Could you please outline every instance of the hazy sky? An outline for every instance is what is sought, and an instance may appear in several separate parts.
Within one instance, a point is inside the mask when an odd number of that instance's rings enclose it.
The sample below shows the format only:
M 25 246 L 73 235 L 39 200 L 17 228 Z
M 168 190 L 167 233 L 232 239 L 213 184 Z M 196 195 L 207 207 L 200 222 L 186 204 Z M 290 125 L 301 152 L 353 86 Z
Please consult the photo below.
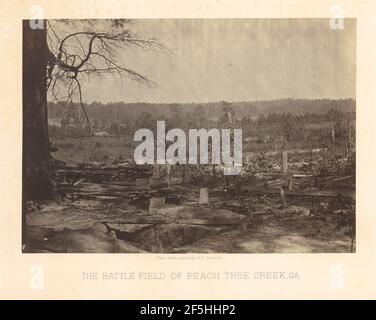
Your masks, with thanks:
M 176 102 L 239 101 L 265 100 L 281 98 L 355 98 L 355 80 L 356 66 L 355 62 L 356 28 L 356 20 L 346 19 L 344 29 L 331 30 L 328 19 L 179 19 L 173 20 L 135 20 L 131 28 L 145 38 L 155 38 L 173 50 L 174 54 L 158 51 L 141 52 L 133 49 L 124 50 L 121 54 L 124 65 L 146 75 L 158 84 L 151 90 L 127 79 L 121 83 L 110 76 L 102 80 L 83 84 L 84 100 L 90 102 L 94 101 L 109 102 L 121 101 L 128 102 Z

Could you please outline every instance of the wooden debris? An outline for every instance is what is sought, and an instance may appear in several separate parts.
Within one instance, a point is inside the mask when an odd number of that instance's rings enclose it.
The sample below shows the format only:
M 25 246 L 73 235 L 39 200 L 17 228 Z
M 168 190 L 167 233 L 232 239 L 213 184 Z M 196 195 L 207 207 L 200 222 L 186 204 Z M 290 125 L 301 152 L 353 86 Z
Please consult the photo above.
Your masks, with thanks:
M 180 219 L 161 218 L 159 217 L 155 218 L 151 218 L 134 218 L 112 219 L 100 220 L 99 223 L 114 224 L 148 224 L 152 225 L 157 224 L 171 224 L 194 225 L 213 225 L 217 226 L 226 225 L 240 225 L 244 219 L 239 218 L 215 219 L 197 219 L 193 218 L 189 219 L 179 218 Z
M 311 191 L 301 190 L 303 191 L 297 190 L 286 190 L 286 195 L 299 196 L 322 197 L 337 197 L 339 196 L 349 198 L 355 198 L 355 191 L 342 191 L 338 192 L 334 191 Z M 280 189 L 272 188 L 267 188 L 255 186 L 249 186 L 243 188 L 251 192 L 263 194 L 280 194 Z
M 149 212 L 150 214 L 154 214 L 156 212 L 165 205 L 166 197 L 152 197 L 150 200 Z
M 122 181 L 132 179 L 149 179 L 152 175 L 152 166 L 131 164 L 115 166 L 99 166 L 87 165 L 81 164 L 80 166 L 74 167 L 65 166 L 57 168 L 56 173 L 57 177 L 66 180 L 71 180 L 76 181 L 82 179 L 93 182 L 118 181 Z

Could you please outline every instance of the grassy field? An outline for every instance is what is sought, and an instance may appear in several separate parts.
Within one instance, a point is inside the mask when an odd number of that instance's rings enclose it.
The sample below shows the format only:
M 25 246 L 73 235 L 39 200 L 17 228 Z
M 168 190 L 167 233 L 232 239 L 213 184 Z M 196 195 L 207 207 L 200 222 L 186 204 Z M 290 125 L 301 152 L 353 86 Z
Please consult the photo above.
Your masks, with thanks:
M 51 139 L 52 145 L 58 149 L 54 154 L 54 158 L 64 161 L 68 165 L 73 165 L 78 163 L 91 162 L 99 162 L 112 163 L 116 161 L 121 161 L 127 159 L 133 159 L 133 153 L 134 147 L 133 142 L 130 138 L 118 137 L 120 138 L 112 137 L 83 137 L 81 138 L 59 138 Z

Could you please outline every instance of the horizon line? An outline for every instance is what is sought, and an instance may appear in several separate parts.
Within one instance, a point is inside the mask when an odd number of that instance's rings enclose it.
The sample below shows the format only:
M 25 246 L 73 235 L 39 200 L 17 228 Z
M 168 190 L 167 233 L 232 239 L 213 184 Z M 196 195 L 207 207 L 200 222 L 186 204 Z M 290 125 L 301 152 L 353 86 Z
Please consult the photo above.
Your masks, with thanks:
M 94 101 L 90 102 L 84 101 L 83 104 L 89 105 L 94 103 L 105 104 L 116 104 L 120 103 L 127 104 L 182 104 L 180 105 L 189 104 L 200 104 L 221 103 L 225 102 L 230 103 L 251 103 L 266 102 L 286 100 L 308 100 L 312 101 L 323 100 L 331 100 L 335 101 L 346 100 L 352 100 L 356 101 L 356 97 L 336 98 L 294 98 L 290 97 L 288 98 L 277 98 L 273 99 L 255 100 L 235 100 L 231 101 L 227 100 L 219 100 L 215 101 L 197 102 L 194 101 L 190 102 L 173 102 L 175 101 L 167 102 L 158 102 L 136 101 L 131 102 L 119 101 L 110 101 L 106 102 L 98 101 Z M 63 101 L 55 101 L 47 100 L 47 103 L 63 103 Z M 81 103 L 77 101 L 72 103 L 80 104 Z

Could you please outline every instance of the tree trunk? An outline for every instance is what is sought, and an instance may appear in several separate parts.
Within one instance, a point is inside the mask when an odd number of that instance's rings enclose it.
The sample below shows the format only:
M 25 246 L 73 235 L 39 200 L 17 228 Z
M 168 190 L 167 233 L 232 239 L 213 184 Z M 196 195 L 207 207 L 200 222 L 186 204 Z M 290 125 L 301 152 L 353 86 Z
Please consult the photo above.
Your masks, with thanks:
M 31 29 L 29 20 L 24 20 L 23 23 L 23 123 L 23 167 L 22 171 L 23 181 L 22 187 L 23 207 L 22 221 L 23 225 L 23 236 L 22 243 L 26 244 L 25 233 L 26 224 L 25 217 L 25 201 L 30 200 L 52 199 L 54 196 L 54 190 L 51 178 L 52 169 L 50 159 L 47 114 L 47 98 L 46 75 L 47 50 L 46 29 Z

